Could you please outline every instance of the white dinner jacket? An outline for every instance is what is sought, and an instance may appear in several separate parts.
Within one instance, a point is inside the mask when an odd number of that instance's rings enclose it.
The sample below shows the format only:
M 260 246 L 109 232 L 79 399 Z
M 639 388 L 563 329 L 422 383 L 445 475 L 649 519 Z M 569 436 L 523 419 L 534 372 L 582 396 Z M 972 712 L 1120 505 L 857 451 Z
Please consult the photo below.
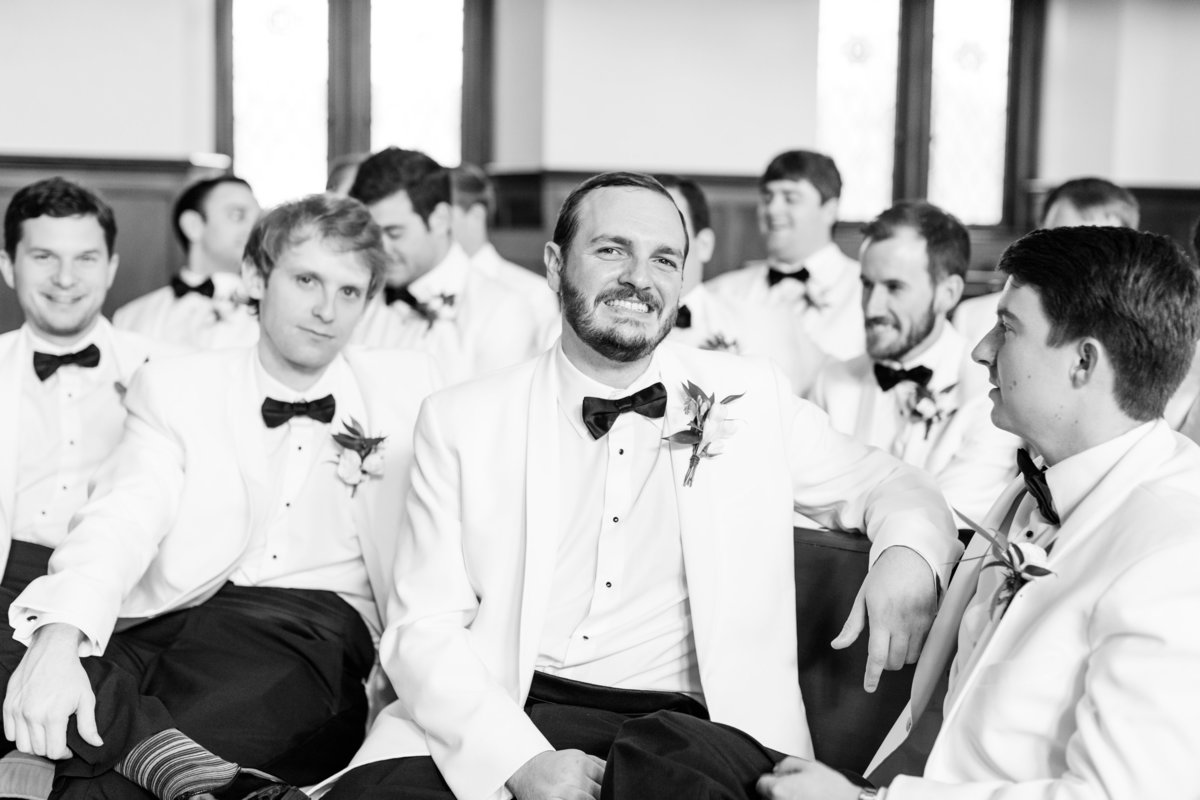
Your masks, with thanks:
M 1090 491 L 1062 524 L 1047 564 L 1056 573 L 1023 586 L 970 667 L 960 675 L 944 709 L 945 717 L 922 778 L 901 776 L 892 783 L 888 799 L 1003 800 L 1033 798 L 1103 798 L 1200 797 L 1200 683 L 1200 627 L 1195 623 L 1200 613 L 1200 449 L 1159 420 Z M 975 537 L 947 594 L 914 674 L 913 703 L 924 702 L 956 642 L 962 610 L 974 593 L 981 562 L 965 560 L 986 550 L 982 537 Z M 1024 487 L 1018 479 L 1002 494 L 984 524 L 996 528 Z M 911 707 L 902 716 L 867 772 L 901 741 L 911 719 Z
M 923 422 L 909 423 L 917 427 L 902 452 L 893 451 L 892 431 L 903 432 L 903 425 L 878 431 L 875 424 L 882 405 L 889 411 L 897 406 L 893 393 L 912 390 L 901 384 L 884 393 L 874 375 L 874 362 L 867 354 L 848 361 L 828 363 L 819 375 L 811 399 L 828 413 L 834 427 L 868 444 L 882 448 L 933 475 L 951 506 L 979 520 L 1016 473 L 1015 458 L 1020 439 L 995 427 L 991 420 L 992 403 L 987 395 L 986 369 L 971 363 L 971 375 L 961 372 L 968 344 L 949 323 L 944 323 L 941 333 L 923 354 L 903 362 L 904 369 L 923 364 L 934 372 L 928 388 L 939 396 L 944 392 L 953 413 L 930 426 L 926 437 Z
M 258 342 L 259 330 L 257 319 L 247 305 L 234 305 L 220 321 L 214 316 L 212 299 L 193 293 L 177 298 L 170 286 L 165 286 L 134 299 L 117 310 L 113 318 L 113 324 L 120 329 L 133 331 L 153 339 L 171 343 L 192 350 L 250 346 Z
M 414 480 L 396 566 L 396 586 L 381 647 L 381 660 L 401 698 L 383 711 L 351 766 L 386 758 L 430 753 L 458 798 L 472 800 L 503 793 L 503 783 L 527 758 L 550 747 L 523 712 L 549 602 L 560 527 L 555 350 L 534 361 L 436 394 L 425 403 L 417 429 Z M 934 566 L 951 563 L 961 548 L 941 497 L 926 475 L 834 431 L 818 408 L 793 396 L 782 375 L 763 361 L 664 343 L 657 354 L 669 396 L 664 430 L 685 428 L 682 382 L 690 379 L 719 398 L 744 393 L 730 408 L 730 417 L 743 421 L 720 456 L 701 461 L 692 487 L 681 486 L 692 449 L 675 445 L 671 454 L 698 665 L 706 703 L 712 718 L 745 730 L 776 749 L 812 756 L 797 675 L 792 529 L 793 504 L 834 527 L 863 531 L 871 518 L 872 556 L 900 542 L 918 551 Z
M 487 242 L 470 257 L 471 267 L 517 291 L 529 304 L 535 315 L 541 349 L 553 342 L 561 332 L 561 324 L 559 303 L 555 293 L 550 290 L 545 276 L 534 272 L 503 258 L 491 243 Z
M 97 479 L 93 495 L 74 519 L 71 531 L 50 560 L 49 575 L 35 580 L 12 604 L 10 615 L 17 639 L 27 640 L 35 623 L 27 619 L 42 614 L 80 627 L 101 653 L 118 618 L 146 618 L 203 602 L 224 584 L 243 554 L 253 531 L 260 528 L 274 508 L 255 371 L 256 347 L 200 352 L 150 363 L 138 373 L 125 394 L 129 415 L 123 440 Z M 351 501 L 370 582 L 382 615 L 398 528 L 409 483 L 412 431 L 421 400 L 435 387 L 431 362 L 420 353 L 350 348 L 343 353 L 358 385 L 365 409 L 341 399 L 330 433 L 353 415 L 370 435 L 385 435 L 383 477 L 362 483 Z
M 0 335 L 0 417 L 0 442 L 8 443 L 0 451 L 0 554 L 0 565 L 6 564 L 11 541 L 12 516 L 15 508 L 19 455 L 17 445 L 22 422 L 22 393 L 25 381 L 37 379 L 32 367 L 33 346 L 26 327 Z M 114 359 L 121 384 L 127 388 L 133 376 L 148 359 L 177 354 L 175 349 L 134 333 L 113 329 L 107 320 L 100 318 L 96 324 L 108 329 L 105 334 L 112 346 L 101 351 L 101 359 Z

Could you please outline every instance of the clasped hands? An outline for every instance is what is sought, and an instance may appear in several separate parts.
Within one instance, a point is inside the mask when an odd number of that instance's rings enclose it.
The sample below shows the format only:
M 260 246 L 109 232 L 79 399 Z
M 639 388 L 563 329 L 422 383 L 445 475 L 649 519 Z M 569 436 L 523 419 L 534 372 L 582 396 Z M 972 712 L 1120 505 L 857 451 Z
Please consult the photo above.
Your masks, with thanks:
M 534 756 L 515 772 L 505 784 L 517 800 L 598 800 L 605 768 L 605 760 L 573 749 L 558 751 L 545 751 Z

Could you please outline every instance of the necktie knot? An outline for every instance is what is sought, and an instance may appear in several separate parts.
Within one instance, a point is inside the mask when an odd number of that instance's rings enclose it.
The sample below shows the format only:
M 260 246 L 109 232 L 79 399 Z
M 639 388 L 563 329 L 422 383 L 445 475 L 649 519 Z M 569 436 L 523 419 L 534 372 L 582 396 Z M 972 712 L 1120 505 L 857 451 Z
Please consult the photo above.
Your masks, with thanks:
M 74 365 L 83 368 L 93 368 L 99 365 L 101 356 L 99 348 L 95 344 L 91 344 L 76 352 L 57 355 L 34 351 L 33 357 L 33 368 L 39 380 L 44 381 L 51 377 L 61 366 Z
M 209 298 L 213 298 L 215 294 L 215 286 L 212 278 L 207 278 L 201 283 L 193 286 L 184 281 L 181 276 L 175 275 L 172 279 L 170 284 L 175 297 L 180 298 L 189 293 L 196 293 Z
M 929 367 L 919 365 L 909 369 L 897 369 L 881 363 L 876 362 L 873 367 L 875 377 L 881 389 L 885 392 L 889 391 L 902 381 L 910 381 L 921 386 L 927 386 L 932 377 L 933 373 Z
M 611 400 L 587 396 L 583 398 L 583 422 L 594 439 L 600 439 L 610 431 L 616 420 L 621 414 L 632 411 L 653 419 L 661 418 L 665 413 L 667 394 L 664 383 L 658 382 L 625 397 Z
M 262 418 L 268 428 L 275 428 L 298 416 L 304 416 L 326 424 L 331 422 L 335 414 L 336 404 L 334 395 L 330 394 L 316 400 L 293 402 L 282 401 L 269 397 L 264 399 L 261 409 Z
M 1052 525 L 1061 525 L 1060 518 L 1054 507 L 1053 499 L 1045 473 L 1045 467 L 1038 469 L 1026 449 L 1020 448 L 1017 454 L 1017 463 L 1029 493 L 1033 497 L 1042 516 Z
M 808 269 L 803 267 L 796 271 L 783 271 L 769 266 L 767 276 L 768 287 L 772 287 L 786 279 L 792 279 L 806 284 L 810 277 L 810 273 Z

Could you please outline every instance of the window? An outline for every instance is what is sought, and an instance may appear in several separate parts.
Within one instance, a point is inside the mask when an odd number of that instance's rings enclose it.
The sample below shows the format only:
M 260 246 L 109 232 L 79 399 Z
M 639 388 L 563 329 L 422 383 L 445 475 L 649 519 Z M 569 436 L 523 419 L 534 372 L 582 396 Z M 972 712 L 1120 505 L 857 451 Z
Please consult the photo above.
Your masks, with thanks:
M 458 164 L 462 151 L 463 42 L 465 5 L 484 6 L 475 0 L 310 0 L 217 0 L 218 102 L 218 150 L 232 155 L 235 170 L 250 182 L 264 207 L 324 188 L 329 158 L 394 145 L 423 150 L 444 164 Z

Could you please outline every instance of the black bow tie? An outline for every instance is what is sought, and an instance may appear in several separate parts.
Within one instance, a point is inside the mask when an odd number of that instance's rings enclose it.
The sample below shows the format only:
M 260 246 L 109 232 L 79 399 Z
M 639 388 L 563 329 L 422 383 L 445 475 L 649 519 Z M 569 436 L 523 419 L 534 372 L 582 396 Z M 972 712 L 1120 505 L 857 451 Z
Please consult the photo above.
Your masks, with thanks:
M 665 413 L 667 394 L 664 383 L 658 382 L 626 397 L 610 400 L 587 396 L 583 398 L 583 421 L 594 439 L 600 439 L 609 432 L 618 417 L 625 412 L 633 411 L 649 418 L 661 418 Z
M 881 389 L 886 393 L 899 383 L 903 381 L 911 381 L 921 386 L 927 386 L 932 377 L 932 370 L 925 366 L 917 366 L 910 369 L 896 369 L 876 361 L 873 368 L 875 377 Z
M 304 402 L 284 402 L 269 397 L 264 399 L 261 409 L 263 420 L 268 428 L 275 428 L 287 422 L 295 416 L 306 416 L 321 423 L 330 423 L 334 417 L 336 405 L 334 396 L 330 394 L 316 400 Z
M 685 305 L 681 305 L 678 309 L 678 311 L 675 322 L 675 327 L 685 329 L 690 328 L 692 324 L 692 314 L 690 309 Z
M 786 272 L 769 266 L 767 276 L 768 287 L 772 287 L 786 279 L 791 279 L 796 280 L 802 283 L 807 283 L 810 277 L 809 269 L 803 268 L 794 272 Z
M 385 304 L 391 305 L 398 301 L 402 302 L 411 307 L 417 310 L 422 310 L 426 308 L 426 305 L 415 297 L 406 286 L 400 287 L 385 285 L 384 290 Z
M 65 365 L 74 365 L 85 368 L 94 368 L 100 363 L 101 355 L 100 350 L 95 344 L 91 344 L 79 351 L 60 355 L 49 354 L 35 351 L 33 355 L 33 368 L 39 380 L 44 381 L 50 377 L 61 367 Z
M 208 278 L 203 282 L 194 286 L 186 283 L 178 274 L 171 279 L 171 287 L 176 298 L 180 298 L 191 292 L 197 293 L 209 298 L 214 298 L 215 288 L 212 278 Z
M 1039 511 L 1045 519 L 1053 525 L 1061 525 L 1060 517 L 1055 509 L 1048 482 L 1044 474 L 1045 468 L 1038 469 L 1026 449 L 1020 448 L 1017 454 L 1017 463 L 1026 485 L 1028 491 L 1036 501 Z

